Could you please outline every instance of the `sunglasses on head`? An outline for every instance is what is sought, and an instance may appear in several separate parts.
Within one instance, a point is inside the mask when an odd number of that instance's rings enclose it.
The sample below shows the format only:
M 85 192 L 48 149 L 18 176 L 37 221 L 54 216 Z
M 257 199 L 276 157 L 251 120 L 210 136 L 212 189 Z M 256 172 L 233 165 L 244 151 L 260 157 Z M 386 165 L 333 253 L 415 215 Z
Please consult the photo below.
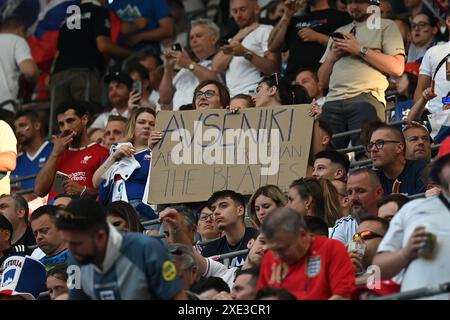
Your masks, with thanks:
M 278 87 L 279 85 L 279 77 L 277 73 L 273 73 L 273 74 L 267 77 L 264 77 L 262 81 L 260 82 L 265 82 L 267 85 L 271 87 L 274 86 Z
M 354 241 L 361 240 L 368 240 L 376 238 L 383 238 L 383 236 L 371 231 L 361 231 L 363 232 L 358 232 L 354 234 L 353 239 Z

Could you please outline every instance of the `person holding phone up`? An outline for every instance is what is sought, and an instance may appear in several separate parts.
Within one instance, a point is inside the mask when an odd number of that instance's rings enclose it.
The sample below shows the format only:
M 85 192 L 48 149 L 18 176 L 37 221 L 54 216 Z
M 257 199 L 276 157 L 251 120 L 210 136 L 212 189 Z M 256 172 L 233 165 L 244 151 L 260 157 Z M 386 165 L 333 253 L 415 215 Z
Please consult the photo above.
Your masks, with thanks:
M 218 80 L 218 74 L 211 70 L 212 58 L 216 52 L 216 44 L 219 37 L 219 28 L 215 23 L 207 19 L 198 19 L 191 22 L 190 39 L 190 46 L 192 50 L 193 57 L 184 49 L 178 44 L 174 44 L 171 50 L 164 53 L 165 59 L 164 67 L 165 71 L 159 88 L 161 108 L 164 110 L 178 110 L 180 106 L 192 103 L 194 89 L 201 81 L 208 80 Z M 175 69 L 179 69 L 178 73 Z

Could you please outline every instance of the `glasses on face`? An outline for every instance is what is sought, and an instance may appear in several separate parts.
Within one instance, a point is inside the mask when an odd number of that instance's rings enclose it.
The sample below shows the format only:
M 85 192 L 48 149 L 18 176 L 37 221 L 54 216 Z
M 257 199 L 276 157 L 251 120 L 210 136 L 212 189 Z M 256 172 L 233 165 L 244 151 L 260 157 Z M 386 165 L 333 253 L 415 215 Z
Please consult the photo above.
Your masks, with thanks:
M 367 231 L 358 232 L 354 234 L 353 239 L 354 241 L 363 240 L 368 240 L 376 238 L 383 238 L 383 236 L 371 231 L 367 230 Z
M 374 146 L 375 146 L 376 150 L 379 150 L 383 148 L 386 143 L 401 143 L 400 141 L 390 140 L 385 140 L 379 139 L 374 142 L 370 142 L 367 146 L 366 150 L 367 150 L 369 153 Z
M 411 29 L 416 29 L 414 28 L 423 29 L 427 27 L 430 26 L 430 23 L 424 22 L 420 22 L 418 23 L 411 23 Z
M 203 213 L 201 213 L 199 217 L 199 220 L 204 222 L 210 219 L 210 217 L 212 221 L 214 221 L 214 217 L 215 217 L 214 213 L 209 214 Z
M 207 99 L 209 99 L 213 97 L 218 95 L 215 91 L 211 90 L 208 90 L 204 92 L 200 91 L 196 91 L 194 94 L 195 99 L 199 99 L 203 96 Z

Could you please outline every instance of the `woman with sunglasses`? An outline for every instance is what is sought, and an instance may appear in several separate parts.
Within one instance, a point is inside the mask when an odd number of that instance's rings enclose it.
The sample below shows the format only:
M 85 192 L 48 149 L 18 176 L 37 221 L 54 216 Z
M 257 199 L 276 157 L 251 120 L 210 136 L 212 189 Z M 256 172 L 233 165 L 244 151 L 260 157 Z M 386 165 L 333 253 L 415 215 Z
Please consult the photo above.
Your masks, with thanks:
M 285 206 L 287 201 L 286 197 L 283 193 L 277 186 L 273 185 L 267 185 L 257 189 L 250 199 L 248 207 L 248 212 L 251 220 L 256 226 L 258 228 L 260 227 L 264 219 L 273 209 Z
M 198 110 L 207 109 L 223 109 L 230 105 L 230 97 L 229 93 L 228 88 L 218 81 L 214 80 L 204 80 L 195 88 L 193 98 L 192 104 L 194 109 Z
M 161 134 L 155 131 L 155 124 L 156 114 L 153 109 L 145 108 L 138 108 L 133 111 L 130 117 L 125 128 L 125 133 L 122 142 L 111 147 L 110 155 L 103 164 L 96 171 L 93 178 L 93 183 L 95 187 L 101 186 L 99 192 L 100 198 L 104 204 L 120 200 L 126 201 L 137 210 L 141 220 L 145 220 L 157 218 L 155 214 L 151 208 L 143 203 L 143 197 L 150 166 L 151 154 L 151 150 L 156 143 L 161 139 Z
M 295 210 L 305 216 L 316 216 L 322 218 L 330 229 L 332 228 L 337 220 L 343 216 L 340 209 L 339 197 L 337 191 L 331 182 L 326 179 L 300 178 L 300 179 L 293 181 L 288 192 L 288 201 L 286 206 Z

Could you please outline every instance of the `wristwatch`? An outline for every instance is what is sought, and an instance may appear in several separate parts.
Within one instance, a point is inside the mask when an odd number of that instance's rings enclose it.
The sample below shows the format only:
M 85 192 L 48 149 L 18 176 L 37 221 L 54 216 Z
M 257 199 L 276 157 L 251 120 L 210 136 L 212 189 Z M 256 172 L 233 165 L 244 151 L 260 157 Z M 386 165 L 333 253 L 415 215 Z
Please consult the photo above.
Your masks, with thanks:
M 250 61 L 251 61 L 253 57 L 253 53 L 251 51 L 247 51 L 244 55 L 243 54 L 244 58 Z
M 364 46 L 362 46 L 360 50 L 360 54 L 363 58 L 367 55 L 368 49 L 368 47 Z
M 189 63 L 188 69 L 191 71 L 193 71 L 195 67 L 196 63 L 195 62 L 190 64 Z

